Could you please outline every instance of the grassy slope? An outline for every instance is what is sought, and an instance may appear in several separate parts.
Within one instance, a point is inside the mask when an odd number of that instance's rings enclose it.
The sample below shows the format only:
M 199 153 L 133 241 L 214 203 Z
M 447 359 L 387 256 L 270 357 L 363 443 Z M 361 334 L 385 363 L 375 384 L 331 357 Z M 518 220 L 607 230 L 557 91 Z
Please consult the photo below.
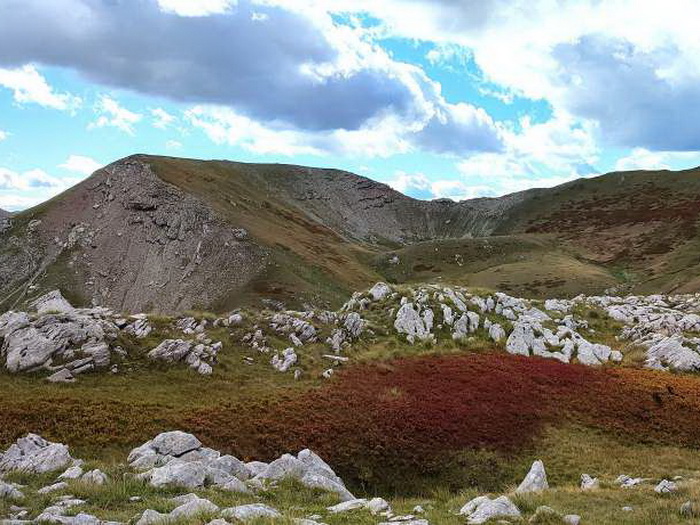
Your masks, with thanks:
M 631 277 L 629 284 L 634 291 L 653 292 L 674 290 L 697 291 L 700 284 L 688 268 L 696 266 L 700 261 L 700 248 L 697 225 L 700 214 L 700 168 L 685 171 L 635 172 L 613 173 L 591 179 L 574 181 L 552 189 L 530 191 L 530 197 L 498 228 L 497 233 L 528 232 L 532 234 L 549 233 L 556 236 L 581 258 L 595 264 L 601 264 L 620 275 Z
M 575 296 L 581 293 L 598 294 L 621 281 L 603 267 L 578 258 L 571 250 L 566 250 L 550 235 L 523 234 L 511 236 L 499 236 L 484 238 L 435 241 L 414 244 L 394 252 L 401 262 L 392 265 L 386 255 L 376 258 L 375 263 L 378 269 L 389 281 L 398 283 L 441 282 L 508 292 L 518 296 L 539 298 Z

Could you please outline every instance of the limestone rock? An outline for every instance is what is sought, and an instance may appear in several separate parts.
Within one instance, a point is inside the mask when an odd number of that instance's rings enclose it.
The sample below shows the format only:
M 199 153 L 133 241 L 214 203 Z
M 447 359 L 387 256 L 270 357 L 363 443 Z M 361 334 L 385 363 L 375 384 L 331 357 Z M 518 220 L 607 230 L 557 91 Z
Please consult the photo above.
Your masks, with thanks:
M 65 468 L 75 460 L 70 455 L 68 447 L 62 444 L 48 442 L 36 434 L 30 434 L 20 439 L 8 449 L 0 455 L 0 474 L 14 471 L 35 474 L 51 472 Z
M 580 486 L 581 490 L 591 490 L 599 488 L 599 482 L 598 478 L 594 478 L 589 475 L 585 473 L 581 475 Z
M 59 290 L 54 290 L 42 296 L 30 303 L 30 307 L 39 314 L 54 313 L 65 313 L 72 312 L 74 309 L 72 305 L 64 298 Z
M 493 518 L 504 517 L 520 517 L 520 510 L 505 496 L 501 496 L 492 500 L 485 496 L 481 496 L 470 501 L 460 510 L 459 514 L 467 516 L 467 523 L 477 525 L 482 524 Z
M 675 482 L 664 479 L 654 488 L 656 493 L 663 494 L 671 493 L 677 491 L 677 486 Z
M 379 301 L 383 299 L 389 295 L 392 291 L 390 287 L 386 283 L 382 282 L 377 282 L 369 291 L 369 293 L 372 297 L 374 301 Z
M 532 465 L 530 470 L 515 492 L 520 493 L 536 492 L 548 489 L 549 487 L 545 470 L 544 465 L 541 460 L 536 460 Z
M 249 504 L 223 509 L 220 514 L 225 518 L 229 518 L 245 522 L 260 518 L 278 518 L 282 517 L 279 511 L 265 504 Z
M 15 484 L 5 482 L 0 478 L 0 500 L 5 499 L 11 499 L 9 500 L 17 499 L 21 499 L 25 496 L 21 491 L 19 486 Z

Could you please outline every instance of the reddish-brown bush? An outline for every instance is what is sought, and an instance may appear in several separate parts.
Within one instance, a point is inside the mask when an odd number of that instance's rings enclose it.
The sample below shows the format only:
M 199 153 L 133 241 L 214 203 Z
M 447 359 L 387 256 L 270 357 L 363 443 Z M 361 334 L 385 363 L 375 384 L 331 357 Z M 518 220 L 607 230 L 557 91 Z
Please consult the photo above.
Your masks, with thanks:
M 356 480 L 378 483 L 392 475 L 401 478 L 411 471 L 429 476 L 445 467 L 445 460 L 466 449 L 487 450 L 511 453 L 531 444 L 545 424 L 573 421 L 615 433 L 632 440 L 654 441 L 695 446 L 700 445 L 700 380 L 668 374 L 625 369 L 607 370 L 564 364 L 550 360 L 515 357 L 503 354 L 478 355 L 403 359 L 392 363 L 360 366 L 345 370 L 336 380 L 322 388 L 270 404 L 251 407 L 221 406 L 199 411 L 187 418 L 185 425 L 211 443 L 243 456 L 268 458 L 309 446 L 326 457 L 346 475 Z

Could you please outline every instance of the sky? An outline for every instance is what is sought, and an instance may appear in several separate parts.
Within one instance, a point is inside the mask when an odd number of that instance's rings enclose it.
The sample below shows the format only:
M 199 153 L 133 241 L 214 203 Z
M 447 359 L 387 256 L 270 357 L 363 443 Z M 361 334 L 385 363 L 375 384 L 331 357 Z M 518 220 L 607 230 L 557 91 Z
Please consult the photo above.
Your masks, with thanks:
M 572 179 L 619 170 L 691 168 L 700 165 L 700 43 L 697 33 L 700 3 L 694 0 L 313 0 L 0 0 L 0 208 L 17 212 L 60 193 L 104 165 L 134 153 L 258 162 L 276 162 L 340 168 L 378 180 L 414 197 L 464 199 L 557 185 Z

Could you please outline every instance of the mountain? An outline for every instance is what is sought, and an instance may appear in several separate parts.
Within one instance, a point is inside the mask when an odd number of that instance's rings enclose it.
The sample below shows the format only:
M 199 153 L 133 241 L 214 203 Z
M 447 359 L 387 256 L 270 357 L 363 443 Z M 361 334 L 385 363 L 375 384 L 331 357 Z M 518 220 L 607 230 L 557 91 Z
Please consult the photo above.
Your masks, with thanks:
M 60 288 L 76 304 L 96 303 L 127 311 L 180 311 L 190 309 L 226 309 L 263 300 L 297 306 L 306 303 L 337 305 L 349 292 L 381 279 L 398 282 L 435 280 L 505 290 L 530 296 L 575 295 L 616 287 L 634 291 L 684 291 L 700 289 L 700 246 L 696 225 L 700 209 L 700 169 L 677 172 L 625 172 L 574 181 L 555 188 L 530 190 L 498 198 L 483 198 L 459 202 L 415 200 L 367 178 L 343 171 L 286 165 L 204 161 L 137 155 L 115 162 L 54 199 L 12 217 L 0 248 L 0 309 L 14 306 L 47 289 Z
M 3 219 L 10 216 L 11 214 L 11 213 L 2 209 L 0 209 L 0 219 Z

